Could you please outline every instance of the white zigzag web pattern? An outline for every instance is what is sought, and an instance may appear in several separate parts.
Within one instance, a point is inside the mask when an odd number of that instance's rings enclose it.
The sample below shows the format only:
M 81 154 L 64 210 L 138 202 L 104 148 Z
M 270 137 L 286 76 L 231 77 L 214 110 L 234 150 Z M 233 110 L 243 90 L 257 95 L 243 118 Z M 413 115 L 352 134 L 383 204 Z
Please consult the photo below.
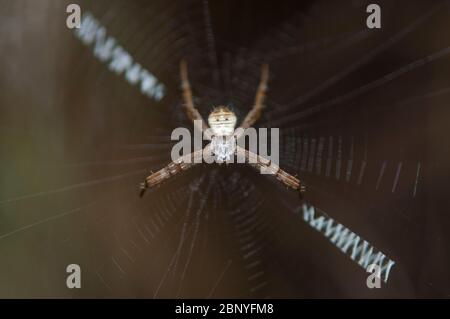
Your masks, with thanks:
M 338 248 L 345 254 L 349 255 L 350 258 L 362 267 L 367 270 L 370 265 L 373 264 L 380 266 L 380 278 L 386 283 L 388 280 L 390 272 L 395 263 L 380 251 L 376 252 L 376 249 L 368 242 L 341 224 L 332 219 L 324 215 L 316 217 L 316 209 L 312 206 L 308 207 L 305 203 L 302 207 L 303 215 L 303 220 L 326 237 Z

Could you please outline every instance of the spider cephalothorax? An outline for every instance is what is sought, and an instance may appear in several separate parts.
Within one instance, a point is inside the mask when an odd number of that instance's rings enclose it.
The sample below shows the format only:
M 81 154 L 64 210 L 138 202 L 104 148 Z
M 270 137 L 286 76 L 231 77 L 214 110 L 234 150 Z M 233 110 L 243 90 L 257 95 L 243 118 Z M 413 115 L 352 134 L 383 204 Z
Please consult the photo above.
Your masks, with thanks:
M 242 122 L 238 130 L 235 130 L 237 121 L 236 115 L 227 106 L 221 106 L 215 107 L 208 117 L 208 125 L 193 104 L 193 99 L 187 73 L 187 65 L 183 60 L 180 65 L 181 85 L 183 91 L 184 107 L 188 116 L 194 123 L 195 129 L 203 132 L 205 138 L 212 141 L 205 148 L 183 156 L 175 160 L 163 168 L 147 177 L 141 185 L 141 197 L 147 188 L 156 186 L 178 173 L 187 169 L 198 163 L 200 163 L 204 153 L 213 153 L 219 163 L 230 160 L 232 156 L 237 155 L 249 160 L 247 163 L 256 168 L 270 173 L 276 176 L 276 178 L 287 186 L 298 191 L 301 197 L 305 189 L 300 180 L 284 171 L 270 160 L 236 145 L 235 140 L 240 137 L 241 132 L 253 125 L 261 115 L 268 80 L 268 66 L 263 64 L 262 71 L 261 80 L 257 90 L 254 105 Z
M 225 106 L 218 106 L 213 109 L 208 118 L 208 123 L 212 130 L 215 136 L 228 136 L 232 135 L 235 129 L 237 121 L 236 115 L 229 108 Z

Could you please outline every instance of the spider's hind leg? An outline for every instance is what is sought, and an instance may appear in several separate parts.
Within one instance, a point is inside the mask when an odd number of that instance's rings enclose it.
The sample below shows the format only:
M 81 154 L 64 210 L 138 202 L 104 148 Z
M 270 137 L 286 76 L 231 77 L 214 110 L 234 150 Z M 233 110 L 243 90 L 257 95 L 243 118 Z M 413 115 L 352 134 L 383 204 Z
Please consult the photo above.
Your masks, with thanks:
M 304 194 L 306 191 L 306 186 L 300 181 L 298 189 L 299 195 L 299 197 L 302 201 L 304 198 Z
M 145 193 L 148 188 L 148 183 L 146 178 L 145 181 L 140 184 L 140 193 L 139 195 L 141 199 L 143 197 Z
M 198 160 L 203 157 L 203 152 L 208 154 L 210 147 L 209 143 L 205 148 L 183 156 L 175 161 L 171 162 L 165 167 L 152 174 L 146 178 L 144 182 L 140 186 L 140 197 L 142 197 L 148 188 L 153 188 L 157 186 L 181 172 L 182 172 L 190 168 L 196 164 L 202 162 Z

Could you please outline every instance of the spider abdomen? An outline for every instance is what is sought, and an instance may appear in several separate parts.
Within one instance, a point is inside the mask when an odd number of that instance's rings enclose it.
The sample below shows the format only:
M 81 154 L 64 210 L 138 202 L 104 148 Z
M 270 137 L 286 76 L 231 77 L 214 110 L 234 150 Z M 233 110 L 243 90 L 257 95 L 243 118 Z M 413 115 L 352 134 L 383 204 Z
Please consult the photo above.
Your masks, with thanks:
M 235 136 L 213 136 L 211 144 L 211 149 L 216 158 L 216 160 L 220 162 L 227 161 L 231 160 L 231 157 L 235 155 L 234 154 L 236 150 L 236 141 L 234 137 Z

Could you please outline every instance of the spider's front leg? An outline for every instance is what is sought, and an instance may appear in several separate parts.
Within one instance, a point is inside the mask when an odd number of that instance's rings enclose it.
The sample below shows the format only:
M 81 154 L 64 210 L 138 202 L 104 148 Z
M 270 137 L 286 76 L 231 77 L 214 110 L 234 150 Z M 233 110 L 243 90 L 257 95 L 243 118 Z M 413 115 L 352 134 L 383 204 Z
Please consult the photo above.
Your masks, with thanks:
M 259 85 L 257 90 L 253 107 L 248 113 L 239 128 L 246 129 L 250 127 L 260 118 L 262 111 L 264 107 L 264 102 L 268 85 L 269 75 L 269 69 L 268 64 L 263 64 L 261 68 L 261 76 Z
M 237 146 L 236 155 L 245 158 L 246 163 L 259 170 L 264 170 L 268 173 L 275 176 L 277 179 L 290 188 L 297 191 L 301 199 L 303 199 L 303 195 L 306 190 L 305 185 L 297 178 L 291 175 L 283 170 L 277 165 L 273 163 L 269 160 L 259 155 L 249 151 L 241 147 Z
M 184 171 L 201 162 L 204 155 L 204 151 L 206 155 L 210 150 L 210 144 L 208 144 L 203 150 L 199 150 L 189 154 L 185 155 L 170 163 L 165 167 L 161 169 L 147 177 L 140 187 L 140 197 L 142 197 L 148 188 L 152 188 L 171 178 L 172 177 L 181 172 Z
M 194 105 L 192 92 L 188 76 L 187 64 L 185 60 L 180 60 L 180 73 L 182 94 L 184 103 L 183 105 L 187 114 L 188 118 L 194 122 L 194 127 L 198 130 L 203 133 L 206 139 L 211 140 L 211 136 L 208 130 L 209 127 L 207 123 L 206 123 L 197 109 Z

